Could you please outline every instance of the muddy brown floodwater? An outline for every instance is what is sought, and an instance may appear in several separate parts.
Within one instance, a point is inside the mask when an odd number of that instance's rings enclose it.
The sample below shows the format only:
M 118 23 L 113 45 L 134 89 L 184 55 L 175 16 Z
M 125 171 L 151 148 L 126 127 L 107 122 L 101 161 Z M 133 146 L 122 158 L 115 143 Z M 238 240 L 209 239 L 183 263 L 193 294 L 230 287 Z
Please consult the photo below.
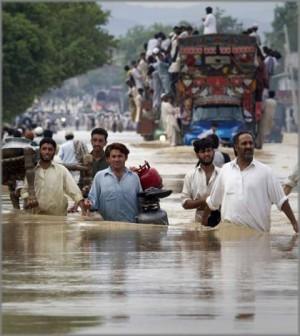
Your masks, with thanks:
M 194 211 L 181 209 L 180 194 L 184 174 L 195 165 L 196 161 L 191 147 L 170 148 L 157 142 L 145 143 L 135 133 L 123 133 L 109 134 L 109 143 L 116 140 L 129 144 L 130 150 L 128 166 L 142 164 L 145 159 L 163 175 L 165 187 L 173 189 L 173 195 L 161 200 L 161 207 L 168 212 L 170 226 L 165 226 L 96 221 L 74 214 L 64 217 L 31 215 L 12 210 L 5 188 L 2 197 L 2 334 L 28 335 L 41 334 L 57 335 L 144 334 L 266 334 L 279 335 L 294 334 L 298 332 L 298 236 L 294 235 L 288 220 L 274 207 L 272 211 L 272 228 L 269 234 L 257 232 L 222 222 L 216 230 L 205 230 L 193 221 Z M 297 137 L 286 133 L 283 144 L 266 144 L 263 150 L 257 153 L 256 157 L 270 165 L 281 181 L 287 176 L 296 162 Z M 293 191 L 289 197 L 292 207 L 297 215 L 298 192 Z M 76 136 L 88 142 L 89 136 L 87 132 L 76 132 Z M 63 132 L 56 134 L 57 142 L 63 141 Z

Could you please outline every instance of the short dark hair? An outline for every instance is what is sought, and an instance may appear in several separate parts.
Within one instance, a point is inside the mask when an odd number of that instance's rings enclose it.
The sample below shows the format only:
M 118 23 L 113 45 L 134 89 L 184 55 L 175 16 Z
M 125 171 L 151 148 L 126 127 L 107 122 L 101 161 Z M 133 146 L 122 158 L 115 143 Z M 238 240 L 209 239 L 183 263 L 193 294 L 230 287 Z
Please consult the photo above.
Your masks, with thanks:
M 93 137 L 94 133 L 95 134 L 103 135 L 105 139 L 106 142 L 108 135 L 108 134 L 106 130 L 102 128 L 97 128 L 93 129 L 91 133 L 91 137 Z
M 54 148 L 55 151 L 57 146 L 56 143 L 53 139 L 49 137 L 46 137 L 42 139 L 39 144 L 39 148 L 41 148 L 43 144 L 51 144 Z
M 72 140 L 74 138 L 74 134 L 72 133 L 68 133 L 70 134 L 66 134 L 65 137 L 66 140 Z
M 53 134 L 53 132 L 51 130 L 47 129 L 45 131 L 44 129 L 43 136 L 46 138 L 52 138 Z
M 113 143 L 109 145 L 108 145 L 105 150 L 105 155 L 107 159 L 109 157 L 112 150 L 118 150 L 122 153 L 127 157 L 130 152 L 129 150 L 124 144 L 120 143 Z
M 245 130 L 243 131 L 241 131 L 234 135 L 233 140 L 233 142 L 234 146 L 238 144 L 239 138 L 241 135 L 245 134 L 249 134 L 253 139 L 254 141 L 254 136 L 252 132 Z
M 213 12 L 213 11 L 212 7 L 206 7 L 206 13 L 209 14 Z
M 276 94 L 274 90 L 271 90 L 267 93 L 269 94 L 269 98 L 274 98 Z
M 207 138 L 202 138 L 204 139 L 198 139 L 193 142 L 194 149 L 195 153 L 197 153 L 201 150 L 204 150 L 208 148 L 212 148 L 213 150 L 213 144 L 211 140 Z
M 215 134 L 209 134 L 206 138 L 210 140 L 212 142 L 214 150 L 215 148 L 216 150 L 219 146 L 219 137 Z

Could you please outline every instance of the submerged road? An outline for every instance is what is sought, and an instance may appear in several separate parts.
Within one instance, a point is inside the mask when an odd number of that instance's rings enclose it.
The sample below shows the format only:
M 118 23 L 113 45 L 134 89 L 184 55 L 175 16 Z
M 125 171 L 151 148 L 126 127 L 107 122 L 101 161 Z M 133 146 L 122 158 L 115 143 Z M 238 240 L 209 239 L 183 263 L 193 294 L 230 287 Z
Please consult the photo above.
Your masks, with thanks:
M 2 261 L 2 316 L 3 334 L 54 335 L 147 334 L 266 334 L 279 335 L 297 333 L 298 311 L 297 305 L 298 251 L 298 240 L 285 216 L 274 207 L 272 211 L 272 229 L 270 234 L 265 234 L 227 224 L 221 224 L 217 230 L 204 230 L 193 220 L 195 211 L 183 210 L 180 203 L 180 193 L 184 174 L 196 164 L 192 147 L 169 147 L 165 144 L 156 142 L 144 142 L 136 133 L 109 133 L 109 142 L 117 141 L 129 144 L 130 152 L 127 166 L 140 165 L 146 160 L 162 174 L 165 187 L 173 189 L 173 194 L 161 201 L 161 207 L 168 212 L 170 226 L 147 225 L 96 221 L 74 214 L 64 217 L 29 215 L 19 211 L 13 211 L 8 201 L 7 193 L 2 194 Z M 271 166 L 281 181 L 288 175 L 297 160 L 297 135 L 285 134 L 283 144 L 266 144 L 263 150 L 256 152 L 256 157 Z M 297 215 L 298 192 L 294 191 L 289 197 L 292 207 Z M 85 131 L 75 132 L 75 136 L 89 143 L 89 133 Z M 60 132 L 54 136 L 58 143 L 62 142 L 64 133 Z

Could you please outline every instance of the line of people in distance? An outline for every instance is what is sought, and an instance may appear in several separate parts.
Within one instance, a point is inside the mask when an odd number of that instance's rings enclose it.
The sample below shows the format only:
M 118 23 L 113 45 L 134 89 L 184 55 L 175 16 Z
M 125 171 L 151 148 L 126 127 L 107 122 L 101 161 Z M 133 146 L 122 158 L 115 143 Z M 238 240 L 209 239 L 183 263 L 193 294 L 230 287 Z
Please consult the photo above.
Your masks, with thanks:
M 298 223 L 290 206 L 287 196 L 291 189 L 299 183 L 299 173 L 296 168 L 283 189 L 279 181 L 269 167 L 254 158 L 254 139 L 250 132 L 245 131 L 237 134 L 234 139 L 234 152 L 236 157 L 219 168 L 213 163 L 215 154 L 214 144 L 210 136 L 195 141 L 193 145 L 198 162 L 197 166 L 185 176 L 182 193 L 182 205 L 184 209 L 196 209 L 195 219 L 203 225 L 208 225 L 209 218 L 213 211 L 221 211 L 221 220 L 247 226 L 257 230 L 266 232 L 270 231 L 270 217 L 272 204 L 276 205 L 288 218 L 295 232 L 298 232 Z M 30 199 L 28 192 L 28 185 L 26 181 L 22 189 L 21 194 L 26 209 L 37 209 L 36 213 L 55 215 L 67 215 L 68 205 L 67 194 L 75 203 L 75 208 L 80 207 L 83 215 L 89 215 L 91 210 L 98 211 L 104 220 L 113 221 L 136 222 L 136 218 L 139 212 L 139 202 L 138 193 L 142 191 L 140 180 L 134 169 L 126 167 L 129 151 L 125 145 L 120 143 L 107 144 L 108 133 L 102 128 L 96 128 L 91 132 L 93 179 L 91 185 L 81 187 L 89 189 L 86 199 L 67 168 L 53 160 L 56 150 L 56 142 L 50 138 L 43 138 L 39 144 L 40 158 L 35 168 L 35 179 L 34 184 L 36 199 Z

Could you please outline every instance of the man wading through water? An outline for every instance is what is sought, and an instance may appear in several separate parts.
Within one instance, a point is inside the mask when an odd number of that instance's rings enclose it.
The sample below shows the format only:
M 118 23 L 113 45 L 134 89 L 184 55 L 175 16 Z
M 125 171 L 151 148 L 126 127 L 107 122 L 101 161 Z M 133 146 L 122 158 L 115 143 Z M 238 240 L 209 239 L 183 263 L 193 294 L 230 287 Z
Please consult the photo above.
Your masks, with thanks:
M 222 167 L 210 194 L 206 201 L 211 210 L 219 209 L 222 206 L 221 214 L 222 220 L 226 220 L 236 224 L 244 225 L 260 231 L 270 231 L 270 222 L 271 208 L 272 204 L 276 204 L 277 208 L 285 213 L 292 225 L 295 232 L 298 232 L 298 225 L 297 221 L 281 186 L 280 183 L 273 173 L 270 167 L 254 159 L 254 139 L 250 132 L 244 131 L 235 135 L 234 140 L 234 150 L 236 155 L 236 159 L 226 164 Z
M 21 196 L 24 200 L 24 205 L 25 209 L 35 208 L 37 209 L 36 213 L 51 215 L 67 215 L 68 200 L 66 196 L 67 195 L 73 199 L 76 203 L 76 205 L 80 206 L 83 214 L 85 213 L 83 206 L 83 198 L 80 190 L 68 169 L 63 166 L 63 165 L 53 162 L 56 148 L 56 142 L 50 138 L 43 138 L 40 143 L 40 159 L 35 168 L 34 187 L 36 198 L 35 200 L 29 198 L 28 189 L 28 184 L 26 178 L 25 180 L 24 189 L 22 187 Z
M 193 142 L 194 150 L 196 155 L 199 160 L 196 168 L 186 174 L 182 192 L 182 205 L 184 209 L 196 209 L 195 218 L 196 221 L 209 226 L 215 226 L 208 223 L 208 216 L 210 213 L 205 200 L 210 193 L 217 177 L 219 173 L 219 168 L 215 167 L 213 163 L 214 157 L 214 152 L 212 140 L 205 138 Z M 213 217 L 218 215 L 219 218 L 218 210 L 217 212 L 213 212 Z M 214 224 L 217 224 L 218 220 L 216 220 Z

